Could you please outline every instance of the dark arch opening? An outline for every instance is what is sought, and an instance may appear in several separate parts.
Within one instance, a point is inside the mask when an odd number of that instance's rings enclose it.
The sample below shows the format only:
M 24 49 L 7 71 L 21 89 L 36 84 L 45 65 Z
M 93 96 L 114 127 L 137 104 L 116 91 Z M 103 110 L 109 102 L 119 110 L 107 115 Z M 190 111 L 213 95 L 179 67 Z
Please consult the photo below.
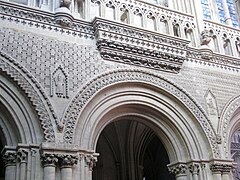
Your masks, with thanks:
M 96 152 L 100 154 L 96 166 L 93 170 L 93 180 L 107 180 L 111 179 L 118 180 L 173 180 L 176 178 L 171 174 L 169 172 L 167 166 L 169 163 L 169 158 L 166 150 L 163 144 L 157 135 L 150 128 L 143 124 L 139 122 L 132 120 L 125 120 L 116 121 L 111 123 L 104 128 L 100 135 L 97 143 Z

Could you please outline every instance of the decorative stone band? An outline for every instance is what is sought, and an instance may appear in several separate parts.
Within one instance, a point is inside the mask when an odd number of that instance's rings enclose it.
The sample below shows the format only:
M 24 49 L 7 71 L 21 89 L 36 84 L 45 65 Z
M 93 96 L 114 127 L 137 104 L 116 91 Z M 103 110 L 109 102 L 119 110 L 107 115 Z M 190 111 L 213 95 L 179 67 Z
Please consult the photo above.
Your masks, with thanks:
M 233 165 L 229 164 L 225 164 L 215 163 L 217 164 L 212 164 L 211 163 L 210 168 L 213 174 L 227 174 L 231 171 L 233 170 Z
M 59 162 L 60 168 L 68 167 L 72 167 L 73 165 L 77 164 L 78 160 L 78 159 L 77 155 L 58 155 Z
M 184 61 L 186 59 L 187 49 L 189 42 L 190 41 L 179 38 L 152 32 L 145 30 L 130 26 L 100 18 L 94 18 L 93 25 L 95 33 L 97 40 L 97 46 L 103 59 L 132 65 L 145 67 L 163 71 L 166 71 L 175 73 L 179 72 Z
M 55 167 L 58 162 L 58 158 L 57 155 L 53 154 L 50 154 L 46 153 L 41 155 L 41 160 L 43 167 L 50 166 L 54 166 Z
M 60 166 L 60 168 L 68 167 L 72 167 L 73 165 L 77 164 L 78 160 L 78 157 L 75 153 L 74 155 L 70 154 L 62 154 L 48 153 L 44 153 L 41 155 L 41 159 L 43 167 L 50 166 L 54 166 L 54 167 L 58 165 Z
M 16 165 L 17 156 L 16 152 L 5 152 L 5 153 L 2 158 L 5 165 L 5 166 L 9 166 Z
M 179 163 L 177 164 L 176 164 L 168 166 L 169 171 L 170 173 L 176 175 L 174 176 L 181 175 L 185 175 L 186 174 L 187 166 L 187 165 L 183 163 Z

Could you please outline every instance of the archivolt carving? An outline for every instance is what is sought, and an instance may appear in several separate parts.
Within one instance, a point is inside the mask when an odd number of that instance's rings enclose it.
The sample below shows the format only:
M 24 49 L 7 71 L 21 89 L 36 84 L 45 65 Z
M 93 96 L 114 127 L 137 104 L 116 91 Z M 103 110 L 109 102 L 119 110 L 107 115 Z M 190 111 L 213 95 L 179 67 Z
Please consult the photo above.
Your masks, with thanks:
M 64 142 L 69 144 L 73 143 L 73 135 L 74 129 L 78 119 L 80 113 L 84 106 L 91 97 L 97 92 L 103 88 L 111 84 L 119 82 L 127 82 L 136 81 L 145 82 L 152 85 L 157 86 L 162 89 L 172 94 L 182 102 L 195 116 L 198 120 L 202 126 L 211 144 L 213 151 L 215 157 L 220 157 L 219 150 L 216 141 L 216 134 L 206 115 L 202 109 L 193 99 L 189 94 L 175 84 L 164 78 L 158 75 L 154 74 L 141 70 L 130 70 L 124 69 L 126 70 L 117 70 L 113 72 L 109 72 L 97 77 L 84 86 L 84 88 L 75 96 L 67 109 L 63 118 L 61 122 L 65 125 L 64 130 Z
M 222 134 L 223 144 L 224 148 L 223 149 L 225 153 L 226 158 L 228 158 L 230 152 L 228 150 L 228 132 L 227 134 L 228 128 L 229 122 L 230 122 L 232 117 L 235 112 L 240 106 L 240 95 L 231 100 L 226 106 L 221 116 L 219 130 L 219 134 Z
M 13 78 L 26 94 L 32 103 L 39 117 L 44 135 L 44 140 L 48 142 L 54 142 L 55 138 L 53 127 L 51 120 L 51 118 L 49 112 L 51 112 L 54 119 L 57 124 L 57 117 L 55 113 L 54 112 L 49 100 L 48 100 L 47 96 L 39 84 L 31 74 L 22 66 L 19 63 L 2 52 L 0 52 L 0 71 L 4 72 L 12 78 Z M 39 92 L 38 92 L 34 89 L 38 89 Z

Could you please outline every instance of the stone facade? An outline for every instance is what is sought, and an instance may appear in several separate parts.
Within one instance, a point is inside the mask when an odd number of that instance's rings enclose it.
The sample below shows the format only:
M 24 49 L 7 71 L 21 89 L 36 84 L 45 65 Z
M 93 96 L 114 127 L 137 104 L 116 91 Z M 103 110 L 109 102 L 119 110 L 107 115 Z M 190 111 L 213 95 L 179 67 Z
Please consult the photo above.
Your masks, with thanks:
M 109 177 L 119 179 L 148 179 L 144 162 L 145 154 L 140 158 L 143 162 L 129 164 L 122 159 L 139 154 L 144 154 L 146 149 L 152 151 L 145 144 L 156 136 L 163 143 L 157 147 L 166 149 L 158 152 L 166 152 L 168 160 L 162 171 L 168 170 L 169 174 L 155 176 L 179 180 L 227 180 L 239 178 L 240 160 L 240 120 L 240 42 L 239 29 L 233 28 L 230 19 L 225 26 L 217 22 L 203 19 L 201 5 L 198 0 L 186 0 L 181 4 L 175 0 L 150 2 L 135 0 L 110 1 L 98 0 L 64 0 L 58 1 L 18 0 L 2 1 L 0 3 L 0 132 L 1 164 L 0 179 L 11 180 L 53 180 L 57 179 L 72 180 L 105 180 L 101 163 L 110 162 L 113 156 L 102 157 L 106 154 L 97 151 L 106 147 L 104 143 L 108 142 L 115 154 L 116 175 L 114 170 L 109 170 Z M 123 168 L 124 163 L 135 169 L 136 174 Z M 128 134 L 133 140 L 121 141 L 121 135 Z M 122 120 L 130 120 L 137 123 L 129 124 Z M 125 145 L 117 145 L 117 140 Z

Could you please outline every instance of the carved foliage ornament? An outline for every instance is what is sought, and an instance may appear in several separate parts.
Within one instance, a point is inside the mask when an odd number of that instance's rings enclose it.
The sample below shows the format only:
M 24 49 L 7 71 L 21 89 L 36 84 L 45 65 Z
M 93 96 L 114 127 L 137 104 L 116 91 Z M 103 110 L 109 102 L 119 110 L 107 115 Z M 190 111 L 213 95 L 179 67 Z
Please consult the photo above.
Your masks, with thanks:
M 171 167 L 168 167 L 170 173 L 175 175 L 186 174 L 187 166 L 184 164 L 178 164 Z
M 5 54 L 1 52 L 0 53 L 0 71 L 4 72 L 12 78 L 22 89 L 27 95 L 30 100 L 34 106 L 40 120 L 44 135 L 44 140 L 48 142 L 54 142 L 55 138 L 53 127 L 51 120 L 51 118 L 49 113 L 50 111 L 55 121 L 57 124 L 57 118 L 55 113 L 50 102 L 47 97 L 47 96 L 44 91 L 34 77 L 22 66 L 16 61 L 9 57 Z M 38 88 L 38 91 L 34 90 Z
M 86 85 L 82 89 L 73 99 L 66 111 L 66 112 L 61 122 L 65 125 L 64 132 L 64 143 L 73 143 L 73 139 L 74 129 L 78 119 L 79 114 L 85 105 L 92 96 L 105 87 L 112 84 L 119 82 L 126 82 L 137 81 L 149 83 L 159 88 L 163 89 L 172 94 L 182 102 L 195 116 L 199 122 L 202 126 L 209 140 L 215 157 L 220 157 L 219 149 L 217 145 L 216 138 L 216 133 L 213 128 L 206 115 L 202 109 L 193 99 L 189 94 L 175 84 L 168 80 L 158 75 L 150 73 L 146 71 L 132 69 L 126 69 L 120 70 L 120 69 L 115 71 L 106 73 L 99 76 L 92 80 Z
M 86 154 L 88 155 L 84 155 L 84 157 L 86 164 L 89 168 L 90 171 L 92 171 L 94 166 L 96 165 L 97 161 L 97 157 L 91 154 Z
M 6 152 L 3 156 L 2 158 L 5 165 L 5 166 L 14 165 L 16 164 L 17 156 L 16 152 Z
M 59 168 L 71 167 L 76 164 L 77 164 L 78 160 L 78 159 L 77 155 L 63 154 L 55 154 L 49 153 L 45 153 L 41 155 L 41 158 L 42 164 L 44 167 L 47 166 L 54 166 L 58 165 L 61 167 Z

